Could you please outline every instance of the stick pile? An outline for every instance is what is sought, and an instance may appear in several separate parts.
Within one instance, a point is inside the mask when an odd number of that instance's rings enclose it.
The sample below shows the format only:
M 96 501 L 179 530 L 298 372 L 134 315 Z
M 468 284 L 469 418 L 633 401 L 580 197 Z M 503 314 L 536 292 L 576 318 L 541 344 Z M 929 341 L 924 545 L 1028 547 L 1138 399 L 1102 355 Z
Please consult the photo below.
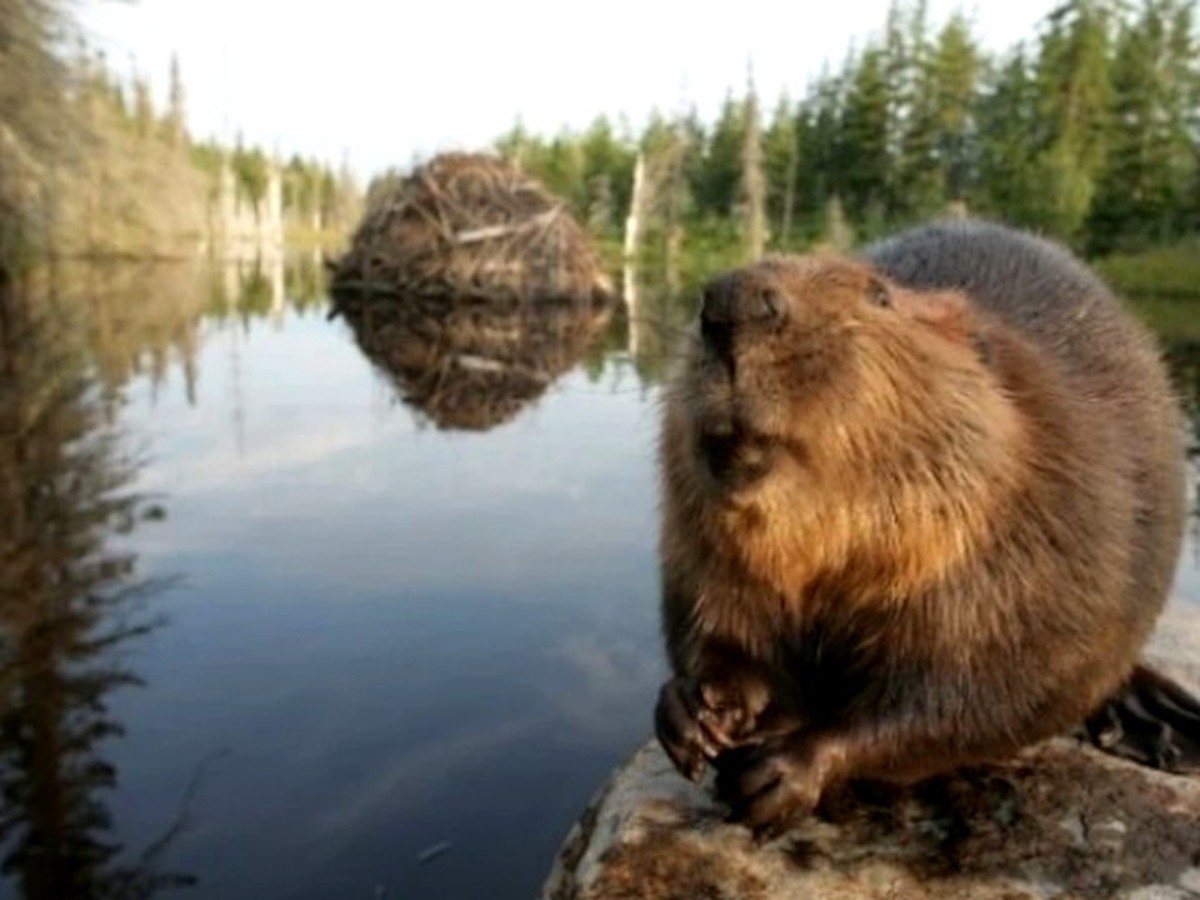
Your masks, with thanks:
M 611 293 L 611 284 L 587 235 L 560 202 L 535 180 L 503 160 L 484 155 L 446 154 L 436 158 L 393 187 L 374 198 L 356 232 L 349 252 L 333 266 L 331 292 L 397 296 L 448 296 L 495 300 L 588 299 Z

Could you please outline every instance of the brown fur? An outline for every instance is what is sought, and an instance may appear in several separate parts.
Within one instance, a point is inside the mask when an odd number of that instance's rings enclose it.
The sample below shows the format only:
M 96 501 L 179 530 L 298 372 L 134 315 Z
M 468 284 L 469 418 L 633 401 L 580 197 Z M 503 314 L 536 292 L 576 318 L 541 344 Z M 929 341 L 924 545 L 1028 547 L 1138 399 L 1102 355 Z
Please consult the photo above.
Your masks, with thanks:
M 727 360 L 697 339 L 667 392 L 661 445 L 663 620 L 669 656 L 677 677 L 701 686 L 711 713 L 738 710 L 732 743 L 776 730 L 786 734 L 791 762 L 775 775 L 809 774 L 801 811 L 830 783 L 854 777 L 913 778 L 1002 754 L 1074 726 L 1121 687 L 1167 595 L 1183 529 L 1183 456 L 1180 420 L 1153 342 L 1102 285 L 1059 249 L 990 225 L 962 225 L 916 231 L 873 250 L 866 262 L 821 256 L 772 259 L 727 276 L 713 290 L 774 292 L 784 300 L 787 321 L 771 328 L 734 328 Z M 882 287 L 891 305 L 873 303 Z

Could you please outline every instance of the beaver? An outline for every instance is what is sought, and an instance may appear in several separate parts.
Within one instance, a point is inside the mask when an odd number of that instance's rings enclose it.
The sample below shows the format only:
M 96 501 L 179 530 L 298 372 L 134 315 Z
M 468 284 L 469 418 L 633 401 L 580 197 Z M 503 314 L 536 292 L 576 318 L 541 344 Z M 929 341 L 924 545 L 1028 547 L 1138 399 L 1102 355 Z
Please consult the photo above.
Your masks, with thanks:
M 1010 755 L 1026 745 L 1086 724 L 1089 737 L 1111 752 L 1171 770 L 1200 766 L 1200 704 L 1178 685 L 1136 662 L 1174 579 L 1186 516 L 1183 421 L 1154 340 L 1101 281 L 1063 248 L 1026 233 L 978 221 L 923 226 L 870 248 L 858 259 L 819 255 L 772 258 L 718 277 L 704 288 L 698 329 L 665 393 L 660 447 L 662 623 L 673 676 L 662 686 L 655 712 L 656 734 L 678 770 L 695 780 L 713 763 L 717 795 L 760 837 L 770 837 L 814 810 L 826 791 L 851 781 L 909 782 Z

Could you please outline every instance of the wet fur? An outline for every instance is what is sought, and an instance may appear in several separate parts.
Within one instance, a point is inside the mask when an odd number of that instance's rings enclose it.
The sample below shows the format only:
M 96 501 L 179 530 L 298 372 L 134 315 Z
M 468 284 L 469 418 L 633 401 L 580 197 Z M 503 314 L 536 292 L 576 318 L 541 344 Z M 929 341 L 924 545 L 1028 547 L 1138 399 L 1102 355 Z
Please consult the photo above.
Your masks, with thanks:
M 915 778 L 1004 754 L 1078 724 L 1124 684 L 1167 595 L 1182 537 L 1184 504 L 1182 425 L 1156 346 L 1100 281 L 1062 250 L 1034 237 L 973 222 L 920 229 L 869 249 L 863 260 L 811 257 L 770 260 L 734 274 L 731 290 L 779 289 L 795 307 L 787 326 L 738 345 L 726 371 L 696 342 L 666 394 L 661 444 L 663 624 L 670 661 L 678 677 L 717 685 L 733 698 L 758 690 L 769 699 L 750 717 L 833 751 L 815 789 L 846 778 Z M 742 490 L 712 475 L 700 441 L 727 434 L 735 475 L 745 436 L 771 448 L 769 473 Z M 887 286 L 893 304 L 882 310 L 862 302 L 877 281 Z

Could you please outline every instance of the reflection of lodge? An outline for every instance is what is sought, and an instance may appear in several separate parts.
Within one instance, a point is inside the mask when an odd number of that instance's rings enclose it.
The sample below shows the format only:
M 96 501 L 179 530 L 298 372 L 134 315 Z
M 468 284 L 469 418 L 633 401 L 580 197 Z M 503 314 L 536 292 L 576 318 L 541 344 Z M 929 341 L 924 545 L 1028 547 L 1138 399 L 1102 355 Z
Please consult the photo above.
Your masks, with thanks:
M 551 383 L 579 362 L 587 348 L 607 322 L 609 308 L 605 300 L 523 303 L 426 296 L 366 298 L 359 295 L 336 298 L 336 308 L 350 324 L 361 349 L 391 379 L 406 402 L 417 408 L 440 429 L 487 430 L 509 420 L 544 393 Z
M 116 785 L 117 771 L 101 756 L 104 742 L 122 732 L 107 710 L 109 692 L 138 680 L 112 656 L 150 626 L 138 620 L 130 606 L 150 585 L 135 578 L 135 558 L 111 551 L 109 537 L 130 531 L 139 515 L 137 499 L 124 489 L 131 472 L 106 421 L 105 399 L 96 391 L 78 311 L 41 296 L 31 301 L 0 285 L 0 798 L 0 855 L 3 861 L 0 895 L 14 888 L 25 898 L 147 898 L 161 888 L 190 883 L 190 878 L 157 872 L 157 858 L 171 840 L 160 841 L 138 859 L 122 862 L 102 796 Z

